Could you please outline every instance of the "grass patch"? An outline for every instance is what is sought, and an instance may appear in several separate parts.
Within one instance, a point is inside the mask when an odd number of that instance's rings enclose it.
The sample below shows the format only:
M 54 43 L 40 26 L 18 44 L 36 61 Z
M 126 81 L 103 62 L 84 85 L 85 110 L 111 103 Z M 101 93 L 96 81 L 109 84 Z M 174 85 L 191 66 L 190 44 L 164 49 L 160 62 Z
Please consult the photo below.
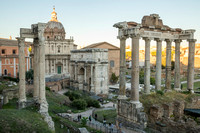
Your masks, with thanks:
M 192 98 L 193 98 L 199 94 L 182 93 L 174 91 L 170 91 L 172 92 L 163 93 L 165 94 L 161 95 L 158 93 L 152 93 L 148 95 L 144 95 L 146 94 L 140 96 L 140 100 L 142 104 L 143 102 L 144 107 L 144 111 L 147 112 L 148 112 L 150 107 L 153 105 L 160 105 L 168 103 L 170 103 L 176 100 L 181 101 L 185 101 L 186 103 L 190 103 Z
M 200 81 L 198 82 L 194 82 L 194 88 L 193 86 L 194 90 L 197 90 L 197 88 L 200 88 Z M 186 90 L 187 90 L 187 83 L 181 85 L 184 87 L 181 89 Z
M 2 133 L 5 132 L 17 133 L 21 132 L 22 133 L 26 133 L 30 132 L 30 133 L 34 132 L 41 133 L 50 133 L 52 132 L 48 127 L 47 123 L 44 121 L 43 120 L 41 115 L 36 112 L 33 112 L 28 110 L 22 109 L 24 110 L 10 109 L 4 109 L 0 110 L 0 130 Z
M 102 110 L 100 111 L 95 111 L 94 115 L 95 114 L 97 114 L 97 119 L 99 122 L 103 122 L 104 117 L 106 119 L 106 123 L 111 123 L 115 124 L 117 115 L 116 110 Z

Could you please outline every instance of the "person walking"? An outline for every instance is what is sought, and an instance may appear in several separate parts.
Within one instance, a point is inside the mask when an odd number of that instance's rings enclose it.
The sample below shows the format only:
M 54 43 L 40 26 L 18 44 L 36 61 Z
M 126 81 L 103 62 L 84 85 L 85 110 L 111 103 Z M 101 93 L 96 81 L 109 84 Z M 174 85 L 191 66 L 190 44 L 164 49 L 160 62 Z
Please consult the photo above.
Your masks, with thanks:
M 89 117 L 89 121 L 91 122 L 91 114 Z
M 95 114 L 95 121 L 97 121 L 97 114 Z
M 103 122 L 103 126 L 106 126 L 106 119 L 104 118 Z

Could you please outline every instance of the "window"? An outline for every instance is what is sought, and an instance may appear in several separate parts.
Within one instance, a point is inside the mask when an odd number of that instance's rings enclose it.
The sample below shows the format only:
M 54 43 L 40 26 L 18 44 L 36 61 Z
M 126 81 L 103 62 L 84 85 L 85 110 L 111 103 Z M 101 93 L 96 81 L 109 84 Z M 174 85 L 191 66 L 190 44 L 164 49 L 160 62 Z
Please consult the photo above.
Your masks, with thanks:
M 58 46 L 58 53 L 60 53 L 60 46 Z
M 112 59 L 110 62 L 110 67 L 114 67 L 114 61 Z
M 5 54 L 5 49 L 2 49 L 2 54 Z
M 16 50 L 11 51 L 14 53 L 12 54 L 16 54 Z

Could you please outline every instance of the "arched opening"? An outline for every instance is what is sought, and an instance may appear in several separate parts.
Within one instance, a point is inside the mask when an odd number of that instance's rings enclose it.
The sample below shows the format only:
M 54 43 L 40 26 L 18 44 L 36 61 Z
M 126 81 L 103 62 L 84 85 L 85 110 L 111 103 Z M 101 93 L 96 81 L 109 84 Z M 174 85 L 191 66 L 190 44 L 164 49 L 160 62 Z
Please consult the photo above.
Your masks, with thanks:
M 7 75 L 7 69 L 4 70 L 4 75 Z
M 80 68 L 78 72 L 78 76 L 79 88 L 81 90 L 83 90 L 84 78 L 84 70 L 85 72 L 84 68 Z

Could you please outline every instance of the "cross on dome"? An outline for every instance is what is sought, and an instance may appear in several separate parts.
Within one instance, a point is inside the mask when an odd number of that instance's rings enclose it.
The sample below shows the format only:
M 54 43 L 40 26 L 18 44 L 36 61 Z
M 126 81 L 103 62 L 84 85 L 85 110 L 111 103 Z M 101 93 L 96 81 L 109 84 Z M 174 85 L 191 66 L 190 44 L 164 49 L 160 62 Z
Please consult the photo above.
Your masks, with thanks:
M 51 14 L 51 20 L 49 21 L 53 21 L 58 22 L 57 17 L 57 13 L 55 11 L 55 6 L 53 6 L 53 12 Z

